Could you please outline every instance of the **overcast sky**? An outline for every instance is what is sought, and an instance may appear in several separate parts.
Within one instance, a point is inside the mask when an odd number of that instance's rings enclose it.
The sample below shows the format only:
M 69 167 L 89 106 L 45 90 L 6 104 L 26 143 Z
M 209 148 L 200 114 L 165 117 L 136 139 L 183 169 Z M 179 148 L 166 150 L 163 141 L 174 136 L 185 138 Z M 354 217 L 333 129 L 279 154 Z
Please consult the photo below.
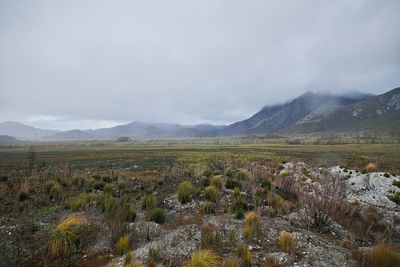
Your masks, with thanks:
M 222 1 L 216 0 L 188 1 L 131 1 L 69 0 L 29 1 L 1 0 L 0 5 L 0 121 L 17 120 L 37 127 L 66 129 L 103 127 L 134 121 L 173 122 L 188 124 L 202 123 L 225 124 L 247 118 L 266 105 L 287 101 L 309 90 L 339 92 L 351 90 L 380 94 L 400 85 L 400 0 L 360 0 L 310 1 L 306 0 L 280 1 Z

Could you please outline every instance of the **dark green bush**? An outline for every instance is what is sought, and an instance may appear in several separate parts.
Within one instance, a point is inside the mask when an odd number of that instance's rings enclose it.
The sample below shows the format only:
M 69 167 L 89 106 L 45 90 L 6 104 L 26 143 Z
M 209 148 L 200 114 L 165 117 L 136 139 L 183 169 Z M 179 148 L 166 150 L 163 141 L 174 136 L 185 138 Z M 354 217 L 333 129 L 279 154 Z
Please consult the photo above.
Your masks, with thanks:
M 206 187 L 210 185 L 210 183 L 211 179 L 208 177 L 203 177 L 201 180 L 201 185 L 204 187 Z
M 243 209 L 239 208 L 241 209 L 236 210 L 235 214 L 235 218 L 240 220 L 244 218 L 244 214 L 245 214 Z
M 207 171 L 204 171 L 203 175 L 207 177 L 210 177 L 212 174 L 213 173 L 209 170 L 205 170 Z
M 247 177 L 246 173 L 245 173 L 241 171 L 240 171 L 236 173 L 235 178 L 239 180 L 240 181 L 244 181 L 248 178 Z
M 103 191 L 106 184 L 104 181 L 97 181 L 93 183 L 92 187 L 97 190 Z
M 390 178 L 391 175 L 388 173 L 384 173 L 384 177 L 389 178 Z
M 392 185 L 394 185 L 398 187 L 400 187 L 400 181 L 394 180 L 393 179 Z
M 27 200 L 29 196 L 27 192 L 23 191 L 21 191 L 20 193 L 19 191 L 18 197 L 18 201 L 22 201 L 20 202 Z
M 164 223 L 166 220 L 166 216 L 165 211 L 159 208 L 156 208 L 152 213 L 150 219 L 150 220 L 160 224 Z
M 129 222 L 134 222 L 134 221 L 136 217 L 136 211 L 131 207 L 129 207 L 126 214 L 126 221 Z
M 237 179 L 229 179 L 227 180 L 225 185 L 227 189 L 232 189 L 232 191 L 235 187 L 242 188 L 242 184 L 241 182 L 236 180 Z
M 265 189 L 270 190 L 271 188 L 271 183 L 267 178 L 261 177 L 260 180 L 261 186 Z

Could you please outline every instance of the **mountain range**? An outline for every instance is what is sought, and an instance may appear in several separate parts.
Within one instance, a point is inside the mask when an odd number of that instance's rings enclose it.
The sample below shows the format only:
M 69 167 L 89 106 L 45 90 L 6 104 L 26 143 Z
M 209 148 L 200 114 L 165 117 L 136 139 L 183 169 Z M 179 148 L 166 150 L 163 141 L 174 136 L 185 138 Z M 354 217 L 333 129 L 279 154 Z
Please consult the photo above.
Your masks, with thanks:
M 354 133 L 369 131 L 377 133 L 400 133 L 400 87 L 377 96 L 356 92 L 338 95 L 338 94 L 308 92 L 294 99 L 283 104 L 274 105 L 265 107 L 248 119 L 225 126 L 218 126 L 203 124 L 188 126 L 177 124 L 142 122 L 134 122 L 124 125 L 119 125 L 114 127 L 88 130 L 77 130 L 63 131 L 40 129 L 25 125 L 18 122 L 8 122 L 0 123 L 0 135 L 7 135 L 23 140 L 77 140 L 114 139 L 124 136 L 135 138 L 162 138 L 195 137 L 236 136 L 252 134 L 274 133 L 284 135 L 313 134 L 321 134 L 325 132 Z

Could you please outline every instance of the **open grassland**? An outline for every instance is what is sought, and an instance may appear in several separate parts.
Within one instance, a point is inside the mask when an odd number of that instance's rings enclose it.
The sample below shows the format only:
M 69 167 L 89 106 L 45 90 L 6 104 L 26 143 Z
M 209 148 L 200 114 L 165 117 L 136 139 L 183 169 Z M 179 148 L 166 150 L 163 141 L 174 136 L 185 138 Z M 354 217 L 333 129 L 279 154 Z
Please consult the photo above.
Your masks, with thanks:
M 317 166 L 329 166 L 338 165 L 356 169 L 360 169 L 370 162 L 376 163 L 380 170 L 397 173 L 400 171 L 400 143 L 373 143 L 366 140 L 358 140 L 358 143 L 353 140 L 336 140 L 322 144 L 304 140 L 296 144 L 291 144 L 283 140 L 267 140 L 211 139 L 203 140 L 168 140 L 121 143 L 113 142 L 43 143 L 0 146 L 0 165 L 1 171 L 7 171 L 11 169 L 27 170 L 32 159 L 27 155 L 31 148 L 35 153 L 34 161 L 38 168 L 46 169 L 53 168 L 60 164 L 67 164 L 75 169 L 94 169 L 98 171 L 121 170 L 161 170 L 173 164 L 189 166 L 212 162 L 216 164 L 230 160 L 245 162 L 252 161 L 265 162 L 272 161 L 302 161 Z

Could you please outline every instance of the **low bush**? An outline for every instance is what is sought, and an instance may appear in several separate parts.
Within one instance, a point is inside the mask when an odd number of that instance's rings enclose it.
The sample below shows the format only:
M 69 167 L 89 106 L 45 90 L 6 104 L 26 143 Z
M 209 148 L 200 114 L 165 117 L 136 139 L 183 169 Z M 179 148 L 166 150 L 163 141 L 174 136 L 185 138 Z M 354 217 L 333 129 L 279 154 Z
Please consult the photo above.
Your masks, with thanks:
M 57 182 L 55 185 L 51 187 L 50 191 L 49 196 L 54 199 L 60 199 L 62 193 L 62 189 L 60 185 Z
M 215 229 L 214 228 L 210 222 L 208 222 L 202 227 L 201 232 L 201 248 L 204 249 L 210 249 L 217 252 L 222 253 L 223 251 L 223 239 L 219 231 Z
M 207 170 L 205 171 L 204 171 L 203 175 L 207 177 L 210 177 L 212 174 L 211 170 Z
M 211 179 L 208 177 L 205 177 L 201 178 L 201 185 L 204 187 L 206 187 L 210 185 Z
M 211 179 L 211 186 L 214 186 L 217 190 L 221 190 L 222 188 L 222 179 L 218 177 L 215 177 Z
M 86 194 L 84 193 L 82 193 L 70 200 L 70 204 L 71 210 L 75 212 L 83 210 L 84 206 L 85 207 L 89 200 Z
M 93 189 L 103 191 L 105 186 L 106 186 L 106 183 L 103 181 L 95 181 L 92 185 L 92 187 Z
M 103 189 L 104 193 L 107 194 L 113 195 L 114 193 L 114 187 L 110 184 L 106 184 Z
M 245 218 L 245 222 L 246 222 L 244 230 L 243 235 L 245 239 L 250 240 L 254 237 L 257 232 L 259 227 L 259 219 L 258 215 L 254 212 L 248 212 Z
M 271 189 L 271 183 L 267 178 L 261 177 L 260 180 L 261 185 L 264 189 L 269 190 Z
M 135 219 L 137 214 L 136 215 L 136 211 L 132 208 L 134 207 L 129 206 L 129 207 L 126 213 L 126 221 L 129 222 L 134 222 Z
M 377 172 L 377 165 L 373 163 L 369 163 L 366 167 L 366 171 L 369 172 Z
M 154 209 L 151 215 L 150 220 L 155 222 L 159 224 L 161 224 L 165 222 L 166 220 L 166 216 L 165 211 L 159 208 L 155 208 L 157 209 Z
M 212 202 L 216 202 L 218 194 L 217 189 L 216 190 L 215 186 L 211 185 L 212 186 L 208 186 L 205 190 L 205 193 L 204 194 L 206 199 Z
M 232 189 L 232 191 L 235 187 L 239 188 L 242 188 L 242 183 L 239 181 L 235 179 L 227 179 L 226 183 L 225 184 L 226 188 L 228 189 Z
M 183 181 L 178 187 L 178 201 L 182 203 L 183 204 L 190 202 L 192 197 L 193 190 L 193 186 L 191 182 L 189 181 Z
M 378 267 L 383 267 L 400 266 L 400 258 L 398 253 L 394 251 L 394 249 L 389 245 L 382 242 L 380 243 L 379 243 L 367 252 L 363 253 L 361 260 L 361 262 L 362 266 L 371 267 L 380 266 Z
M 51 194 L 50 193 L 51 188 L 57 183 L 55 181 L 51 180 L 52 181 L 47 181 L 45 184 L 45 191 L 47 194 Z
M 240 171 L 236 173 L 235 178 L 239 180 L 240 181 L 245 181 L 247 178 L 247 174 L 241 171 Z
M 20 191 L 18 194 L 18 201 L 22 202 L 23 201 L 27 200 L 29 196 L 27 192 L 23 191 Z
M 393 179 L 392 185 L 394 185 L 398 187 L 400 187 L 400 181 L 394 180 Z
M 204 206 L 204 212 L 208 214 L 215 214 L 216 210 L 216 204 L 212 202 L 209 201 L 208 200 Z
M 79 244 L 83 228 L 84 222 L 81 216 L 73 215 L 61 221 L 53 231 L 52 231 L 49 243 L 48 244 L 48 249 L 50 256 L 55 257 L 60 257 L 64 256 L 69 255 L 74 252 L 75 252 Z
M 117 252 L 121 255 L 125 254 L 128 251 L 129 247 L 129 235 L 123 235 L 118 241 L 116 246 Z
M 243 219 L 245 214 L 243 209 L 239 208 L 241 209 L 237 209 L 235 213 L 235 218 L 239 220 Z
M 279 245 L 284 251 L 290 255 L 294 256 L 297 246 L 297 244 L 292 235 L 292 234 L 289 233 L 285 231 L 282 231 L 278 239 Z
M 200 251 L 193 252 L 189 261 L 185 266 L 188 267 L 216 267 L 221 265 L 221 258 L 214 252 L 210 250 L 198 250 Z
M 153 194 L 146 194 L 143 198 L 142 203 L 142 207 L 141 205 L 142 210 L 150 210 L 154 209 L 157 205 L 157 202 Z
M 252 262 L 253 258 L 250 252 L 245 244 L 241 245 L 239 245 L 237 249 L 237 255 L 241 262 L 242 263 L 241 266 L 248 267 L 250 267 Z

